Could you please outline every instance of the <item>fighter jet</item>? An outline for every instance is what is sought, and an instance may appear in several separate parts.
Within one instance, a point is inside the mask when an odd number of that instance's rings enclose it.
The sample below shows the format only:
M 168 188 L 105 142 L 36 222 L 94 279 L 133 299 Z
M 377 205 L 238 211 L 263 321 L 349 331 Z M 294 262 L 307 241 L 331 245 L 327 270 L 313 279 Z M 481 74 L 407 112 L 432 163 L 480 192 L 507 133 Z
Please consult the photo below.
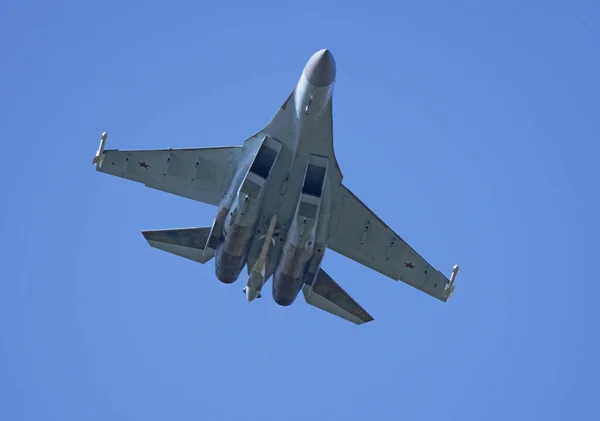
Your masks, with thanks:
M 226 284 L 234 283 L 247 266 L 248 280 L 243 290 L 249 302 L 260 297 L 266 281 L 272 277 L 272 296 L 277 305 L 290 306 L 302 290 L 307 303 L 357 324 L 363 324 L 374 319 L 320 267 L 325 251 L 329 248 L 396 281 L 401 281 L 445 302 L 453 292 L 458 266 L 454 266 L 450 279 L 434 268 L 389 227 L 342 183 L 343 177 L 333 149 L 332 100 L 336 75 L 336 62 L 331 52 L 324 48 L 310 57 L 297 84 L 269 123 L 240 146 L 150 150 L 105 150 L 106 133 L 102 134 L 100 146 L 93 161 L 98 171 L 142 183 L 146 186 L 217 207 L 212 226 L 144 231 L 143 235 L 152 247 L 204 264 L 213 259 L 217 279 Z

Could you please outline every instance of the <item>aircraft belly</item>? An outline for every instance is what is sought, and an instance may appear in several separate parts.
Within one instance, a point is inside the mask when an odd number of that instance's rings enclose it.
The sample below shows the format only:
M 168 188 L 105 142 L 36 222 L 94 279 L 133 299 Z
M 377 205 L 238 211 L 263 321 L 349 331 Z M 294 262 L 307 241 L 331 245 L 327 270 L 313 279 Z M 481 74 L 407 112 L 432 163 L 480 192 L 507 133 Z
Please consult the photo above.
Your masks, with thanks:
M 251 271 L 259 257 L 270 220 L 273 215 L 277 215 L 277 227 L 272 246 L 269 252 L 265 267 L 265 282 L 273 276 L 273 298 L 279 305 L 291 305 L 302 289 L 311 260 L 313 245 L 309 251 L 307 244 L 297 243 L 284 245 L 291 225 L 295 215 L 308 161 L 311 155 L 327 156 L 334 164 L 329 167 L 328 182 L 341 180 L 341 175 L 334 157 L 331 133 L 327 128 L 330 124 L 322 124 L 328 116 L 322 116 L 319 122 L 313 118 L 296 126 L 301 128 L 295 133 L 281 131 L 276 127 L 267 127 L 264 132 L 281 142 L 283 146 L 277 162 L 272 170 L 269 184 L 266 188 L 260 216 L 254 231 L 247 262 L 248 274 L 251 275 Z M 319 238 L 319 254 L 317 267 L 321 260 L 327 238 Z M 320 228 L 328 226 L 329 212 L 319 223 Z
M 280 153 L 278 161 L 272 170 L 272 174 L 269 184 L 266 188 L 259 218 L 253 237 L 248 259 L 248 272 L 252 268 L 258 258 L 264 241 L 263 237 L 267 231 L 271 217 L 277 214 L 277 224 L 275 234 L 273 238 L 273 245 L 270 249 L 266 269 L 266 280 L 272 275 L 282 252 L 283 241 L 292 220 L 298 195 L 301 187 L 303 168 L 292 163 L 293 155 L 287 144 Z

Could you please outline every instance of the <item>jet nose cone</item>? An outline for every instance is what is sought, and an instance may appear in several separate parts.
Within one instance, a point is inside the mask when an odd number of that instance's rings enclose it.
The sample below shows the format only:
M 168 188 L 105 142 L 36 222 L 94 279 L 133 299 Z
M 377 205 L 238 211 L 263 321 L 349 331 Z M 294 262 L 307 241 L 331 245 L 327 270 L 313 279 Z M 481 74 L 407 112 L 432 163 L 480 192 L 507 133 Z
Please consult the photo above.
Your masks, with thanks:
M 326 49 L 322 49 L 314 54 L 309 60 L 304 70 L 305 77 L 306 77 L 310 84 L 316 87 L 325 87 L 330 85 L 334 82 L 336 74 L 336 65 L 335 60 L 330 51 Z

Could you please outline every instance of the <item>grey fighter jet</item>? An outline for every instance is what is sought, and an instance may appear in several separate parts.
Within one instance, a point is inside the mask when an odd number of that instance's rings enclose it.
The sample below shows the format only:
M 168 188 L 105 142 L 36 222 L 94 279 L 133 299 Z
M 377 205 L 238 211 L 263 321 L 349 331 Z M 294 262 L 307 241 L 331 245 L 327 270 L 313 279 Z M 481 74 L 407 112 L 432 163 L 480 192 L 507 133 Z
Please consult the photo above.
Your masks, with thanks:
M 330 51 L 324 49 L 317 52 L 309 59 L 296 86 L 269 123 L 240 146 L 128 151 L 105 150 L 106 133 L 102 134 L 100 147 L 93 161 L 98 171 L 142 183 L 146 186 L 215 206 L 217 210 L 212 226 L 190 228 L 143 231 L 143 235 L 152 247 L 204 264 L 214 258 L 216 276 L 222 283 L 234 283 L 246 266 L 249 280 L 243 290 L 249 302 L 259 298 L 265 282 L 272 276 L 272 297 L 277 304 L 288 307 L 302 291 L 307 303 L 357 324 L 368 322 L 374 319 L 320 267 L 325 251 L 329 248 L 390 278 L 402 281 L 444 302 L 453 292 L 458 266 L 455 266 L 449 279 L 427 262 L 346 187 L 333 149 L 332 98 L 337 66 Z

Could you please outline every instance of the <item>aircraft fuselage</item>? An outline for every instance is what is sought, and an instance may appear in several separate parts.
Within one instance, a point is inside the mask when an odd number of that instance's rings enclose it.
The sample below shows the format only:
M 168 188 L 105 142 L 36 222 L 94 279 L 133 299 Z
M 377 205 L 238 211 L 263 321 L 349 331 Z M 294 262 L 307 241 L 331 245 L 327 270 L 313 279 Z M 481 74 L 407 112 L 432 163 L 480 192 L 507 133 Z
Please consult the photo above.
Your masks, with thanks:
M 289 305 L 294 301 L 305 282 L 312 281 L 320 266 L 327 243 L 332 197 L 332 179 L 341 180 L 341 174 L 333 157 L 331 126 L 331 115 L 326 112 L 331 103 L 335 79 L 335 62 L 329 50 L 322 50 L 311 56 L 294 91 L 282 106 L 286 113 L 279 113 L 265 128 L 246 143 L 254 143 L 257 152 L 239 166 L 235 178 L 222 202 L 214 226 L 222 226 L 215 257 L 216 278 L 225 283 L 232 283 L 238 278 L 244 266 L 248 267 L 249 281 L 244 291 L 250 301 L 258 296 L 265 281 L 273 275 L 273 298 L 279 305 Z M 282 145 L 274 161 L 258 162 L 265 155 L 260 148 L 265 137 Z M 263 179 L 252 168 L 262 166 L 268 169 L 263 168 L 264 181 L 257 195 L 244 186 L 259 184 Z M 268 228 L 274 217 L 274 228 L 270 234 Z

